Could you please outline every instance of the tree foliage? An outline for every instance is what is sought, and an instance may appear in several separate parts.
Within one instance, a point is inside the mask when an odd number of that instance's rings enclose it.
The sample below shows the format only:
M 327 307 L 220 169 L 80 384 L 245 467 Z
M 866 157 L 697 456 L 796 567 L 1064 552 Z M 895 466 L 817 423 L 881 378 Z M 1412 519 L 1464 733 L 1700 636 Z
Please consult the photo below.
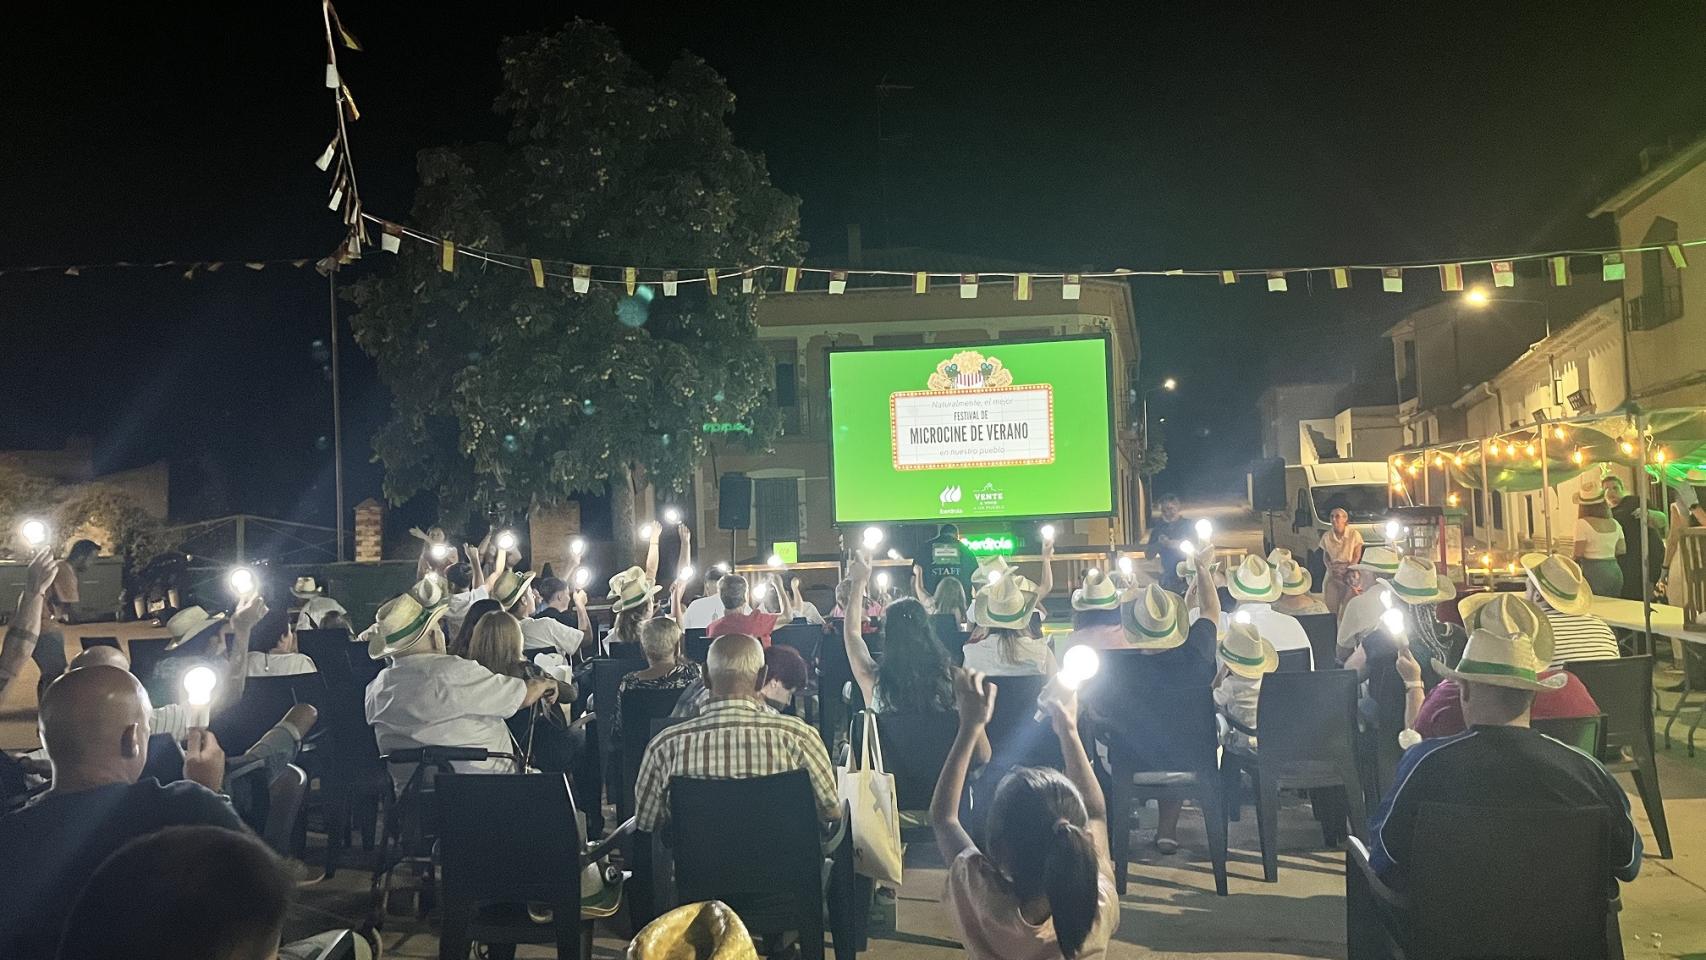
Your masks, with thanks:
M 462 261 L 455 276 L 408 243 L 392 268 L 353 286 L 355 335 L 395 397 L 394 415 L 373 442 L 392 501 L 432 491 L 446 507 L 468 503 L 508 512 L 642 476 L 675 488 L 688 477 L 707 443 L 699 428 L 704 421 L 748 422 L 761 445 L 774 437 L 779 419 L 766 405 L 772 370 L 756 336 L 754 298 L 726 279 L 719 296 L 708 296 L 703 284 L 682 283 L 682 296 L 665 298 L 646 286 L 631 298 L 618 286 L 597 284 L 583 296 L 556 278 L 536 290 L 527 272 Z M 799 256 L 798 201 L 771 185 L 762 157 L 737 147 L 726 123 L 735 101 L 722 79 L 699 59 L 683 55 L 659 78 L 630 60 L 608 28 L 577 21 L 561 31 L 509 39 L 502 47 L 503 86 L 494 106 L 510 122 L 506 142 L 455 145 L 426 150 L 419 157 L 413 223 L 461 244 L 584 263 L 680 265 L 684 281 L 700 278 L 694 267 L 782 261 Z

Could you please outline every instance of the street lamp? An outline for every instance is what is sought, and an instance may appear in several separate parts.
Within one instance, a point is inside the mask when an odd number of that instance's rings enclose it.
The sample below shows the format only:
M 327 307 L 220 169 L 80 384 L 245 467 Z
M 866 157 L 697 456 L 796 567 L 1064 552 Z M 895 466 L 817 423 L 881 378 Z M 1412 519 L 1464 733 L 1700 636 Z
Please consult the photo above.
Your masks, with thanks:
M 1150 394 L 1160 390 L 1175 392 L 1179 383 L 1176 378 L 1168 375 L 1159 384 L 1141 392 L 1140 396 L 1141 406 L 1142 428 L 1141 436 L 1143 455 L 1147 459 L 1149 447 L 1150 422 L 1148 411 L 1148 401 Z M 1139 538 L 1147 536 L 1148 512 L 1148 497 L 1144 479 L 1140 473 L 1138 478 L 1139 510 Z

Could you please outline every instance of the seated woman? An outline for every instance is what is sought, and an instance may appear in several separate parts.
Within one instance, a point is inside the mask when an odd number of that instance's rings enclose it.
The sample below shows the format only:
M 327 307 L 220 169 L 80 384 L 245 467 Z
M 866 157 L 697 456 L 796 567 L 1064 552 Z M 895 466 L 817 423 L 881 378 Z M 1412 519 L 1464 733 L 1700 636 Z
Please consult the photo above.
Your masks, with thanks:
M 1274 568 L 1276 578 L 1279 582 L 1283 595 L 1270 606 L 1273 611 L 1294 616 L 1318 615 L 1330 612 L 1326 603 L 1311 592 L 1313 587 L 1312 576 L 1308 570 L 1289 556 L 1280 558 Z
M 506 719 L 506 723 L 522 757 L 528 759 L 530 768 L 553 773 L 572 772 L 575 760 L 586 746 L 582 725 L 569 723 L 560 704 L 574 701 L 576 693 L 574 686 L 558 681 L 559 695 L 554 702 L 543 698 Z M 468 657 L 496 675 L 531 680 L 546 677 L 544 673 L 523 658 L 524 640 L 520 622 L 508 612 L 494 611 L 483 616 L 474 625 L 468 647 Z
M 923 581 L 923 567 L 915 564 L 913 568 L 913 583 L 914 595 L 931 615 L 954 616 L 957 623 L 966 623 L 969 604 L 964 585 L 958 577 L 946 576 L 939 580 L 934 593 L 925 593 Z
M 314 673 L 318 671 L 313 661 L 298 650 L 295 633 L 286 610 L 270 611 L 258 621 L 250 634 L 244 668 L 246 677 L 287 676 Z
M 912 599 L 901 599 L 889 605 L 882 617 L 883 658 L 880 665 L 870 652 L 862 611 L 866 609 L 864 592 L 870 575 L 869 560 L 861 554 L 850 564 L 846 608 L 856 611 L 843 622 L 843 640 L 851 669 L 866 704 L 877 713 L 943 712 L 953 709 L 952 671 L 945 648 L 931 632 L 923 605 Z
M 1067 636 L 1065 647 L 1069 647 L 1079 644 L 1087 644 L 1097 649 L 1120 649 L 1128 646 L 1120 615 L 1120 592 L 1116 584 L 1101 571 L 1091 570 L 1085 574 L 1082 586 L 1071 595 L 1073 629 Z
M 1235 621 L 1218 643 L 1217 656 L 1220 663 L 1213 699 L 1230 728 L 1223 745 L 1245 755 L 1254 755 L 1257 748 L 1257 709 L 1263 677 L 1277 668 L 1279 655 L 1273 644 L 1262 638 L 1253 624 Z
M 451 638 L 447 653 L 472 660 L 469 653 L 470 644 L 474 630 L 478 622 L 488 613 L 503 611 L 503 606 L 498 600 L 488 598 L 476 601 L 470 606 L 455 635 Z
M 965 667 L 990 676 L 1051 676 L 1059 669 L 1052 650 L 1029 629 L 1038 601 L 1038 594 L 1031 582 L 1015 572 L 996 578 L 980 590 L 973 599 L 971 614 L 974 630 L 971 640 L 963 649 Z
M 648 663 L 646 668 L 623 675 L 618 686 L 618 694 L 631 689 L 665 689 L 683 690 L 702 678 L 702 667 L 682 654 L 683 630 L 677 622 L 666 618 L 653 618 L 640 625 L 639 634 L 641 646 Z M 601 705 L 598 710 L 609 717 L 614 731 L 621 734 L 621 711 L 618 704 Z
M 785 644 L 778 644 L 764 650 L 765 682 L 760 691 L 768 710 L 773 713 L 783 713 L 791 710 L 796 693 L 807 685 L 810 670 L 797 650 Z M 702 676 L 685 689 L 670 716 L 676 719 L 690 719 L 698 715 L 709 698 L 709 689 Z

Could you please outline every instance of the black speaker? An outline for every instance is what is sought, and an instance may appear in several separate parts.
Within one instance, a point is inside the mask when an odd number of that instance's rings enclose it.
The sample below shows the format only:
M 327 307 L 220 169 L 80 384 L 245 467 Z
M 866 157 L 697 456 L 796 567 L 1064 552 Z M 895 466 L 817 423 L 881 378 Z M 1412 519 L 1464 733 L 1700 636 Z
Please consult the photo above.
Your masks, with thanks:
M 724 530 L 745 530 L 751 525 L 750 510 L 752 495 L 752 480 L 744 474 L 724 473 L 719 480 L 719 496 L 718 527 Z
M 1259 512 L 1275 511 L 1282 512 L 1289 508 L 1286 486 L 1284 460 L 1279 458 L 1251 460 L 1249 471 L 1250 497 L 1253 510 Z

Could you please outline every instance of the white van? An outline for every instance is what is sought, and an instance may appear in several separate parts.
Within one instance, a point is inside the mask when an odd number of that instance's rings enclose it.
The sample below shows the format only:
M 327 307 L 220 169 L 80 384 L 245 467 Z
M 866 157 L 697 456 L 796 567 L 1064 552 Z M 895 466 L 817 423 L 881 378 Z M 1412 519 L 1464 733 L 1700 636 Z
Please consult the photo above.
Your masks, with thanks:
M 1365 546 L 1386 543 L 1384 524 L 1388 510 L 1387 464 L 1382 461 L 1328 461 L 1285 467 L 1288 502 L 1292 505 L 1290 516 L 1270 516 L 1271 530 L 1267 549 L 1277 546 L 1289 549 L 1296 558 L 1305 559 L 1317 585 L 1323 582 L 1324 562 L 1318 551 L 1321 535 L 1331 528 L 1330 515 L 1335 508 L 1346 509 L 1351 526 L 1361 533 Z

